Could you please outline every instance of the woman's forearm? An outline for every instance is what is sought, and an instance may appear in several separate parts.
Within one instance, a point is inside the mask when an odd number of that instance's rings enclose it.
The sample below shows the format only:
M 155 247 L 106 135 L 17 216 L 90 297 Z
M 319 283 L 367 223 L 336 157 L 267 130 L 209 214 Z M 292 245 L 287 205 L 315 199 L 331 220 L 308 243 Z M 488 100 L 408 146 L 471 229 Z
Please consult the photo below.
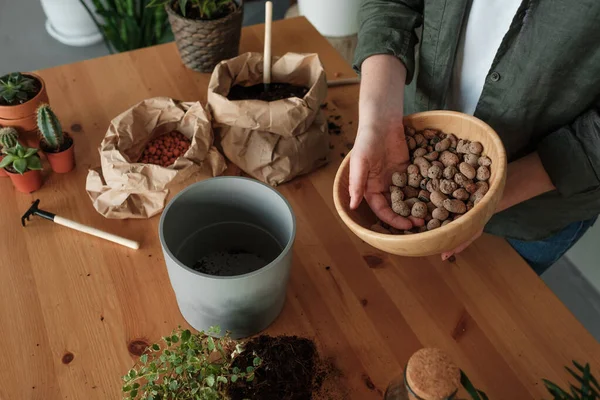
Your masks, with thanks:
M 556 189 L 545 170 L 537 152 L 535 152 L 508 164 L 507 179 L 503 196 L 498 205 L 496 212 L 502 211 L 515 205 L 547 192 Z
M 406 78 L 406 69 L 403 63 L 395 57 L 390 55 L 376 55 L 368 58 L 364 61 L 361 67 L 361 80 L 359 104 L 359 127 L 365 128 L 375 126 L 379 122 L 383 120 L 389 123 L 402 123 L 403 96 Z M 389 104 L 390 99 L 394 99 L 395 104 Z

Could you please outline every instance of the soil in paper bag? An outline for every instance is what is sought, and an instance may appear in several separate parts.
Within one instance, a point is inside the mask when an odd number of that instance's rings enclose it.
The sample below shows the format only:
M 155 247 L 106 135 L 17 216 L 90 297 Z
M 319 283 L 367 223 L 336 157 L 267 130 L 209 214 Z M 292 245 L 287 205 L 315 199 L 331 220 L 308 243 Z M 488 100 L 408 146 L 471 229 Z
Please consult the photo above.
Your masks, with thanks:
M 244 86 L 236 85 L 231 88 L 227 97 L 228 99 L 233 101 L 240 100 L 260 100 L 270 102 L 294 97 L 303 98 L 308 93 L 309 89 L 305 87 L 292 85 L 287 83 L 273 83 L 269 84 L 269 90 L 265 92 L 265 85 L 261 83 L 261 84 L 250 86 Z

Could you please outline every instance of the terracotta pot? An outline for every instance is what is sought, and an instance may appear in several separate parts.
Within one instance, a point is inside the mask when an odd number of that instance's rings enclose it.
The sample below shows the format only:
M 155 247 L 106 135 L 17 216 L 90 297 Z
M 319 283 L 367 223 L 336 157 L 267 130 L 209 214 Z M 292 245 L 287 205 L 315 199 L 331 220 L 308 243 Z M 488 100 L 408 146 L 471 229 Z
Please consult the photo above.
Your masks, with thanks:
M 53 171 L 57 173 L 67 173 L 74 169 L 75 164 L 74 149 L 74 141 L 68 136 L 71 141 L 71 145 L 67 149 L 60 152 L 51 152 L 46 150 L 46 147 L 43 141 L 39 141 L 39 148 L 41 148 L 45 155 Z
M 0 168 L 0 177 L 8 177 L 8 175 L 4 168 Z M 0 163 L 4 157 L 4 155 L 0 155 Z
M 42 185 L 42 175 L 41 170 L 29 171 L 25 172 L 23 175 L 6 170 L 7 173 L 11 179 L 14 186 L 16 190 L 22 193 L 30 193 L 35 191 L 39 189 Z
M 42 78 L 35 74 L 31 73 L 27 73 L 22 75 L 33 77 L 41 83 L 41 91 L 32 99 L 23 104 L 11 106 L 4 106 L 0 105 L 0 126 L 9 127 L 13 127 L 22 132 L 28 132 L 37 130 L 36 111 L 37 107 L 42 103 L 48 103 L 49 99 L 47 93 L 45 83 Z

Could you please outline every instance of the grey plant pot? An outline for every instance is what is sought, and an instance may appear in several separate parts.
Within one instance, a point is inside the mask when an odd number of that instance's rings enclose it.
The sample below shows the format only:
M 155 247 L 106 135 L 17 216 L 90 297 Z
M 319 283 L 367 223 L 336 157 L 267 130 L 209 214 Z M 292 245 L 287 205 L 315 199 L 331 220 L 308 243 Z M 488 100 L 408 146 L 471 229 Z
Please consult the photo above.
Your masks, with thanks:
M 218 177 L 196 183 L 186 188 L 172 199 L 161 216 L 159 227 L 159 235 L 170 280 L 175 293 L 180 311 L 188 323 L 197 330 L 206 330 L 212 326 L 220 326 L 222 333 L 230 330 L 232 338 L 241 338 L 253 335 L 268 327 L 277 317 L 283 308 L 292 260 L 292 249 L 296 229 L 295 216 L 287 200 L 271 187 L 255 180 L 238 177 Z M 233 276 L 219 276 L 202 273 L 188 267 L 190 243 L 185 241 L 192 237 L 197 239 L 204 229 L 231 223 L 240 223 L 259 228 L 269 233 L 279 244 L 282 250 L 276 249 L 276 258 L 265 266 L 252 272 Z M 232 235 L 218 235 L 204 237 L 195 248 L 202 252 L 202 246 L 217 247 L 232 241 Z

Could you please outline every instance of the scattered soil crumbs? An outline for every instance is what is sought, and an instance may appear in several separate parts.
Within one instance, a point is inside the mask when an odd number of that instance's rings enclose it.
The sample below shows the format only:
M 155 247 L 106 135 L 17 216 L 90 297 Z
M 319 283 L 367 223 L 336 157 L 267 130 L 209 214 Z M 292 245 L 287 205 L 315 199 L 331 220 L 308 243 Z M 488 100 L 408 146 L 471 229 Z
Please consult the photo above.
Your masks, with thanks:
M 330 120 L 329 122 L 328 120 L 328 129 L 330 134 L 339 135 L 342 133 L 341 126 Z
M 255 355 L 261 358 L 263 363 L 256 371 L 254 382 L 238 382 L 229 386 L 228 393 L 232 400 L 337 400 L 347 397 L 339 394 L 344 391 L 345 385 L 339 385 L 338 381 L 342 374 L 331 360 L 320 361 L 316 348 L 312 340 L 295 336 L 270 336 L 262 335 L 252 339 L 246 344 L 244 353 L 236 359 L 233 366 L 245 370 L 248 366 L 252 366 Z
M 269 102 L 284 99 L 295 97 L 302 98 L 308 93 L 309 89 L 305 87 L 292 85 L 287 83 L 270 83 L 268 91 L 265 91 L 265 87 L 263 83 L 251 86 L 244 86 L 236 85 L 231 88 L 227 98 L 234 101 L 239 100 L 260 100 Z
M 311 340 L 294 336 L 282 336 L 274 337 L 262 335 L 248 341 L 243 354 L 235 360 L 233 366 L 244 370 L 249 366 L 253 366 L 254 353 L 263 360 L 263 365 L 256 370 L 254 382 L 241 382 L 230 386 L 229 391 L 232 400 L 254 399 L 259 400 L 313 400 L 313 390 L 318 390 L 323 379 L 317 379 L 317 354 L 315 346 Z

